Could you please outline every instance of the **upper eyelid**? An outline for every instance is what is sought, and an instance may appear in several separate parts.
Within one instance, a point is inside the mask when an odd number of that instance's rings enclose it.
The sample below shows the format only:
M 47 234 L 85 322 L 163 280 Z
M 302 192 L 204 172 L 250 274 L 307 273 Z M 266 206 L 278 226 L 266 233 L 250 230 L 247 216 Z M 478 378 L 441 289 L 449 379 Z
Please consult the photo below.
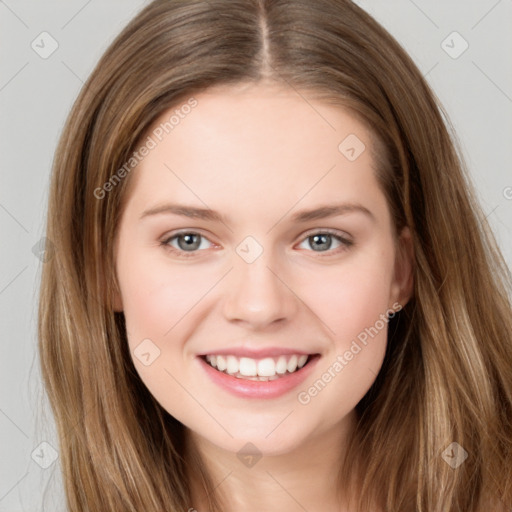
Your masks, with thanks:
M 315 234 L 328 234 L 342 238 L 346 239 L 350 239 L 352 238 L 350 234 L 342 230 L 331 228 L 312 228 L 311 230 L 307 230 L 302 236 L 302 239 L 306 238 Z

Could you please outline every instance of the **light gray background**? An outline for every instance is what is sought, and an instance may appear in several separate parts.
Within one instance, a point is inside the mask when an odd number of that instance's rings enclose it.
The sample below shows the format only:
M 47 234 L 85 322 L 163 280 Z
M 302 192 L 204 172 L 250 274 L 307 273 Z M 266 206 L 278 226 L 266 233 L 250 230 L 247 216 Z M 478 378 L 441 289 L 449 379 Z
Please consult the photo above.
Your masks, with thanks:
M 57 443 L 49 410 L 42 414 L 44 402 L 36 353 L 37 289 L 42 263 L 32 250 L 43 235 L 48 182 L 53 153 L 66 116 L 82 84 L 111 40 L 146 2 L 139 0 L 69 0 L 62 2 L 43 0 L 0 0 L 0 109 L 0 153 L 1 157 L 0 208 L 1 249 L 0 292 L 0 366 L 0 512 L 64 511 L 59 479 L 59 458 L 45 470 L 42 466 L 52 462 Z M 508 263 L 512 268 L 512 154 L 512 0 L 450 0 L 442 2 L 423 0 L 358 0 L 360 4 L 392 33 L 411 55 L 430 83 L 446 109 L 461 142 L 463 151 L 481 200 Z M 442 42 L 456 30 L 470 47 L 455 60 L 442 48 Z M 58 49 L 47 59 L 42 58 L 30 47 L 33 41 L 42 46 L 39 35 L 46 30 L 58 43 Z M 462 40 L 456 36 L 446 40 L 453 54 L 461 48 Z M 44 507 L 43 492 L 47 483 L 52 483 Z

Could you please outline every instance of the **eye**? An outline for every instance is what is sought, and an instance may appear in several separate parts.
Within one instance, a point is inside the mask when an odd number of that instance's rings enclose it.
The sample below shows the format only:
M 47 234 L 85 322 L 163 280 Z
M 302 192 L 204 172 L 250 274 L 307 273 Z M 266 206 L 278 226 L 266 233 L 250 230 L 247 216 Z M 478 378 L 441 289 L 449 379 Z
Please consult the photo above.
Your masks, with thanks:
M 176 253 L 180 256 L 186 257 L 191 256 L 199 249 L 208 249 L 208 244 L 202 243 L 207 241 L 207 238 L 196 232 L 188 231 L 175 234 L 173 236 L 165 238 L 161 243 L 161 245 L 170 250 Z
M 337 232 L 329 230 L 324 230 L 322 231 L 318 231 L 308 234 L 301 244 L 307 243 L 311 249 L 312 247 L 314 252 L 329 252 L 330 254 L 339 252 L 347 249 L 352 246 L 354 242 L 346 238 Z M 333 248 L 333 243 L 338 245 Z
M 181 257 L 191 257 L 201 249 L 203 250 L 209 248 L 208 244 L 212 244 L 205 236 L 199 233 L 191 231 L 185 231 L 166 238 L 159 243 L 166 249 Z M 354 244 L 354 242 L 346 238 L 336 231 L 328 230 L 323 230 L 309 233 L 300 245 L 307 243 L 315 252 L 334 254 L 346 250 Z

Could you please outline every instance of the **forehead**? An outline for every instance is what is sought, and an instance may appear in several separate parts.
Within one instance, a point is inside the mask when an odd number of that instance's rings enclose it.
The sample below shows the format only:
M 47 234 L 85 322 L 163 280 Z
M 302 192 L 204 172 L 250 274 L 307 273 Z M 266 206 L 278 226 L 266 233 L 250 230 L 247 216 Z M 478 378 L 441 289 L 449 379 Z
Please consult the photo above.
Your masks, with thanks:
M 216 86 L 194 96 L 197 106 L 185 115 L 168 135 L 178 139 L 182 137 L 195 142 L 205 142 L 215 137 L 216 144 L 225 142 L 233 147 L 238 142 L 244 141 L 243 147 L 247 150 L 251 144 L 255 146 L 259 140 L 272 141 L 272 147 L 279 147 L 283 152 L 291 146 L 298 152 L 297 141 L 307 142 L 302 152 L 322 144 L 337 149 L 338 138 L 351 132 L 370 143 L 370 134 L 365 125 L 346 109 L 339 105 L 330 104 L 316 98 L 317 94 L 310 91 L 301 91 L 275 83 L 251 84 L 244 84 Z M 163 113 L 153 125 L 152 130 L 165 124 L 170 118 L 171 114 L 187 103 L 187 99 L 183 98 L 176 106 Z M 256 147 L 260 152 L 264 148 Z M 190 137 L 193 130 L 195 137 Z M 229 134 L 229 138 L 222 137 Z
M 362 122 L 342 107 L 330 105 L 306 93 L 278 85 L 242 84 L 234 86 L 218 86 L 193 96 L 196 105 L 192 108 L 184 108 L 190 98 L 186 98 L 162 114 L 153 124 L 146 134 L 155 141 L 155 146 L 139 164 L 133 175 L 132 193 L 146 206 L 149 201 L 170 196 L 175 199 L 212 202 L 216 200 L 236 202 L 245 201 L 253 207 L 283 200 L 290 204 L 307 194 L 310 200 L 333 199 L 343 189 L 353 194 L 365 188 L 368 194 L 375 185 L 372 135 Z

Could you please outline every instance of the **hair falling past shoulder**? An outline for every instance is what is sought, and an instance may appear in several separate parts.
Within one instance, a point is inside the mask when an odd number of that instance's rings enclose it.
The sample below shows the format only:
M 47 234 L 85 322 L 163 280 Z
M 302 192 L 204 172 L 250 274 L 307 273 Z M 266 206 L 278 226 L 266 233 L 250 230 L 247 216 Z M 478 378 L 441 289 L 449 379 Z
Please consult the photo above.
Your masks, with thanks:
M 116 230 L 131 174 L 112 185 L 111 179 L 128 163 L 159 115 L 212 86 L 272 79 L 346 108 L 365 122 L 380 143 L 378 178 L 386 195 L 397 233 L 406 225 L 411 229 L 415 250 L 414 297 L 390 322 L 387 353 L 377 380 L 358 406 L 359 423 L 339 472 L 339 485 L 354 489 L 353 511 L 424 512 L 486 512 L 512 509 L 512 327 L 510 274 L 477 201 L 459 148 L 444 119 L 446 114 L 415 64 L 402 48 L 371 16 L 349 0 L 170 0 L 152 2 L 137 15 L 107 49 L 76 100 L 63 131 L 55 157 L 50 187 L 46 237 L 55 245 L 55 256 L 44 265 L 39 304 L 39 344 L 42 375 L 58 427 L 60 457 L 68 506 L 73 512 L 175 512 L 189 510 L 192 502 L 189 474 L 198 471 L 211 499 L 210 511 L 221 510 L 208 475 L 195 451 L 186 447 L 182 425 L 165 411 L 141 383 L 128 353 L 124 317 L 112 307 L 116 283 L 113 253 Z M 468 457 L 456 470 L 442 457 L 447 448 L 460 445 Z

